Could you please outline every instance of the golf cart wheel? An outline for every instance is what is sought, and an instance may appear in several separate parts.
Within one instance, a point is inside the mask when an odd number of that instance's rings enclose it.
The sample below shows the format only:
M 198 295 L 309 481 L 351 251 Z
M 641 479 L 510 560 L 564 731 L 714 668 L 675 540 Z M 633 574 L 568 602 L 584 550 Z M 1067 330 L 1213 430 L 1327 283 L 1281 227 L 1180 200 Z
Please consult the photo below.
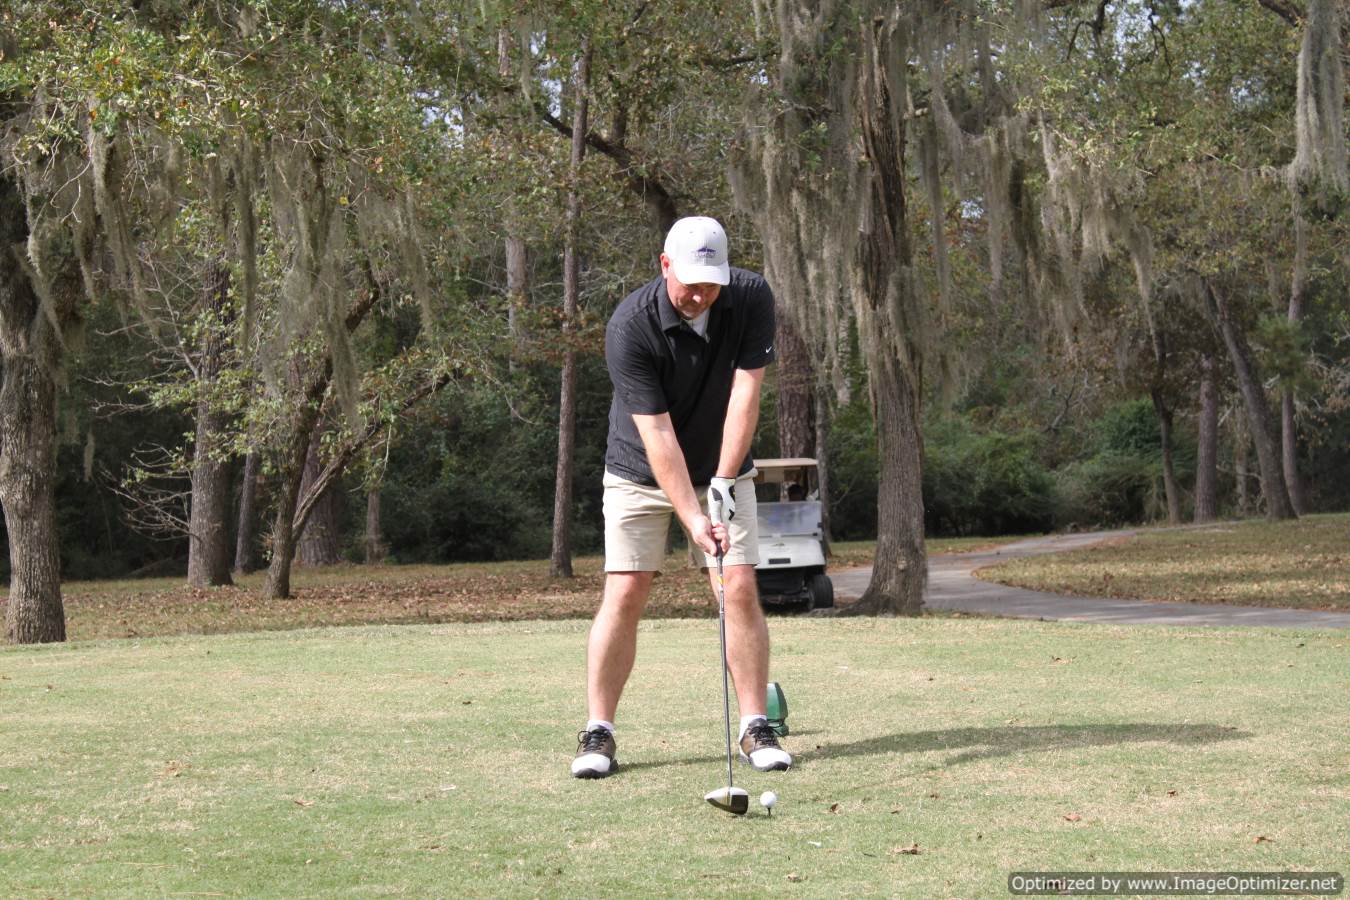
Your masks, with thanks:
M 811 607 L 817 609 L 834 607 L 834 592 L 832 582 L 828 576 L 821 572 L 810 577 L 808 584 L 811 600 Z

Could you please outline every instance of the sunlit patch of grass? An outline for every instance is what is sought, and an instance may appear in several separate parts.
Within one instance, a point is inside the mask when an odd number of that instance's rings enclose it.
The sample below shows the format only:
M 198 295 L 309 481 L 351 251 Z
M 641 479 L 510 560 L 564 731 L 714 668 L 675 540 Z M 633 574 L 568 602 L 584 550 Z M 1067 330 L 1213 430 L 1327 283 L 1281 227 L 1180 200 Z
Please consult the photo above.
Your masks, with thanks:
M 0 883 L 6 896 L 322 896 L 354 893 L 411 896 L 722 896 L 799 891 L 811 896 L 981 897 L 1003 895 L 1012 870 L 1335 870 L 1350 843 L 1350 723 L 1339 708 L 1350 687 L 1347 634 L 1246 629 L 1156 629 L 979 619 L 792 619 L 775 620 L 772 676 L 788 693 L 794 770 L 763 775 L 738 764 L 735 782 L 755 795 L 771 787 L 781 798 L 773 816 L 726 817 L 701 799 L 725 781 L 716 626 L 712 621 L 649 621 L 639 631 L 638 661 L 617 717 L 621 771 L 603 782 L 577 782 L 567 770 L 584 712 L 585 621 L 351 628 L 0 648 Z
M 1307 516 L 1292 522 L 1245 521 L 1205 527 L 1145 531 L 1131 538 L 1070 552 L 1018 559 L 979 571 L 985 580 L 1034 589 L 1075 595 L 1182 602 L 1231 603 L 1241 605 L 1317 609 L 1350 609 L 1350 514 Z

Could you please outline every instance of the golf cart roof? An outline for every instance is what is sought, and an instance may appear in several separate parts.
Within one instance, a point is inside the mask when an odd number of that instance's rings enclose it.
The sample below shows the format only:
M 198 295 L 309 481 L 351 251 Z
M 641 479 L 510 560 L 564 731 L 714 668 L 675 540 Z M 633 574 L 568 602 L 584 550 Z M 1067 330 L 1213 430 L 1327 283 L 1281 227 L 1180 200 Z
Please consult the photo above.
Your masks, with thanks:
M 756 482 L 763 484 L 782 484 L 791 471 L 796 470 L 815 469 L 818 465 L 817 459 L 811 458 L 799 457 L 797 458 L 784 458 L 756 459 L 755 464 L 757 471 Z
M 755 459 L 754 464 L 759 470 L 810 467 L 816 467 L 819 463 L 813 458 L 797 457 L 799 458 L 785 458 Z

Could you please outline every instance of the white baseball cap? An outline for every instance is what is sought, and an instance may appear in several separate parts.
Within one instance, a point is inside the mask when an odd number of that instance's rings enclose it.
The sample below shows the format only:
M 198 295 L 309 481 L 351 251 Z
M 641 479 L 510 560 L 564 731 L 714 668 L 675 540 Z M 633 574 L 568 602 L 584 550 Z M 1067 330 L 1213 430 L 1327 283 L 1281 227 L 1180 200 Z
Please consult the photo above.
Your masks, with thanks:
M 670 260 L 677 279 L 685 285 L 711 283 L 726 286 L 730 281 L 727 237 L 720 223 L 710 217 L 696 216 L 679 219 L 670 229 L 665 242 L 664 253 Z

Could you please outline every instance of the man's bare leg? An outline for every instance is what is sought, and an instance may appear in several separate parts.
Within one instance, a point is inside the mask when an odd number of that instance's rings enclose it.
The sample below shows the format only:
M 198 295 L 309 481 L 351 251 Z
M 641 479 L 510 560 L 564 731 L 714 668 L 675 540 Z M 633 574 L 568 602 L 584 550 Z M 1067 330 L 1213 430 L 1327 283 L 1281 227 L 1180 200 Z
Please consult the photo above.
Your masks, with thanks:
M 734 565 L 724 567 L 725 576 L 728 665 L 733 679 L 741 716 L 766 714 L 766 690 L 769 666 L 769 638 L 767 624 L 759 601 L 754 566 Z M 709 570 L 712 587 L 716 596 L 718 577 L 716 567 Z
M 769 655 L 768 628 L 759 600 L 753 565 L 738 565 L 725 567 L 728 658 L 728 666 L 734 679 L 742 725 L 738 738 L 742 755 L 759 771 L 784 770 L 791 766 L 792 758 L 779 744 L 776 735 L 763 719 L 758 724 L 748 721 L 751 716 L 765 716 Z M 715 590 L 718 582 L 715 568 L 710 575 Z
M 603 598 L 589 634 L 587 658 L 588 715 L 590 719 L 613 722 L 619 700 L 635 661 L 637 628 L 651 588 L 654 572 L 610 572 L 606 577 Z

